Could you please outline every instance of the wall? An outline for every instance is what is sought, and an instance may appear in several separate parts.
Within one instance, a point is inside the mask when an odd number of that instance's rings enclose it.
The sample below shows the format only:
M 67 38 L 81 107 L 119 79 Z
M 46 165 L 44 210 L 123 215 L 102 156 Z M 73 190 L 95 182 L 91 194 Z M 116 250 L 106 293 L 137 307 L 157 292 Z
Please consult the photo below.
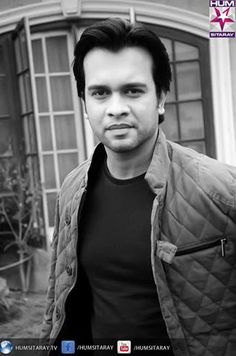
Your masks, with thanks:
M 172 6 L 178 8 L 184 9 L 190 11 L 200 13 L 200 14 L 208 16 L 209 10 L 208 5 L 208 1 L 206 0 L 149 0 L 149 2 Z M 136 0 L 136 2 L 139 2 L 144 0 Z
M 24 6 L 25 5 L 29 5 L 42 2 L 42 0 L 1 0 L 0 3 L 0 11 L 2 11 L 12 9 L 18 7 Z
M 199 13 L 208 16 L 209 10 L 208 5 L 208 1 L 204 0 L 149 0 L 149 2 L 154 2 L 152 3 L 167 5 Z M 44 2 L 48 2 L 51 0 L 1 0 L 0 3 L 0 11 L 2 11 L 14 8 L 37 3 Z M 134 3 L 143 2 L 145 1 L 143 0 L 135 0 Z M 82 4 L 88 1 L 89 0 L 82 0 Z M 115 0 L 110 0 L 111 4 Z M 68 0 L 66 1 L 70 1 L 72 0 Z M 96 0 L 99 1 L 101 0 Z
M 236 139 L 236 39 L 231 39 L 230 42 L 230 46 L 231 64 L 231 77 L 233 96 L 233 109 L 234 113 L 235 131 L 235 141 Z

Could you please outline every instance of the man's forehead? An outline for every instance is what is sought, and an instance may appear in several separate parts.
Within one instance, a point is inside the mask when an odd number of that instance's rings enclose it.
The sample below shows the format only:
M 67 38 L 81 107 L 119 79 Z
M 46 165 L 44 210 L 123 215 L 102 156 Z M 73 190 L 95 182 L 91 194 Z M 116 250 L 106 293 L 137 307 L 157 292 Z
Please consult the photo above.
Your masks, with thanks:
M 141 82 L 145 81 L 147 77 L 152 76 L 152 61 L 151 57 L 148 52 L 144 50 L 140 47 L 126 47 L 116 52 L 101 48 L 95 48 L 88 53 L 85 58 L 84 63 L 85 79 L 91 84 L 92 83 L 109 80 L 109 82 L 116 79 L 118 80 L 122 80 L 122 78 L 126 81 L 131 83 L 134 82 Z
M 108 59 L 106 60 L 117 58 L 127 57 L 127 56 L 131 58 L 143 57 L 148 58 L 152 61 L 152 59 L 150 53 L 144 48 L 140 46 L 126 46 L 116 50 L 100 47 L 95 47 L 89 51 L 86 55 L 84 59 L 84 62 L 88 61 L 88 59 L 94 58 L 98 59 L 100 57 Z

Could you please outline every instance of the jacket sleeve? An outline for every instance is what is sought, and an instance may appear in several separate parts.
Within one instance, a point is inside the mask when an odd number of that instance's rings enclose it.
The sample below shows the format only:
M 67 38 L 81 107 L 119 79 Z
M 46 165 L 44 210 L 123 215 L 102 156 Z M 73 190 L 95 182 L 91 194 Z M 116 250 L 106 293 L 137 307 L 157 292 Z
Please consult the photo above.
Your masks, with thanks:
M 228 188 L 232 197 L 232 199 L 230 202 L 230 208 L 228 214 L 228 215 L 230 219 L 229 225 L 231 230 L 232 228 L 234 238 L 236 238 L 236 167 L 231 166 L 227 166 L 229 174 L 230 174 L 230 181 L 229 188 Z
M 52 328 L 52 318 L 54 309 L 55 283 L 55 270 L 57 259 L 57 250 L 59 230 L 59 224 L 60 220 L 59 211 L 59 195 L 58 195 L 56 203 L 55 216 L 55 226 L 52 243 L 51 245 L 52 249 L 51 256 L 51 264 L 49 278 L 49 284 L 47 294 L 46 306 L 46 310 L 44 316 L 40 338 L 42 340 L 49 343 L 50 336 Z

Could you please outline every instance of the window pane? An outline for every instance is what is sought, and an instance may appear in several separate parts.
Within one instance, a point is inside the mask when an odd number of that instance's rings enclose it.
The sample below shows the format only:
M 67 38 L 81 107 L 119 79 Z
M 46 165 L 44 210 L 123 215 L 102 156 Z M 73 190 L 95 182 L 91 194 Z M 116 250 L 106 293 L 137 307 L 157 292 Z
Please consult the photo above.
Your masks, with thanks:
M 165 46 L 169 56 L 170 61 L 173 61 L 173 56 L 172 45 L 172 41 L 169 39 L 165 38 L 161 38 L 161 40 Z
M 37 155 L 31 155 L 26 157 L 26 161 L 27 167 L 29 173 L 31 184 L 31 189 L 35 189 L 32 187 L 35 187 L 38 191 L 39 189 L 39 185 L 38 187 L 39 181 L 39 174 L 40 176 L 39 169 L 38 159 Z M 37 211 L 37 208 L 36 209 Z
M 78 154 L 76 153 L 68 153 L 64 154 L 59 154 L 58 157 L 58 161 L 60 180 L 60 184 L 62 183 L 66 175 L 73 169 L 78 165 Z
M 0 74 L 4 74 L 5 72 L 4 57 L 4 53 L 3 48 L 4 47 L 0 46 Z
M 27 49 L 27 45 L 25 33 L 25 30 L 21 30 L 20 37 L 20 43 L 22 58 L 22 69 L 26 69 L 28 68 L 28 64 Z
M 74 117 L 73 115 L 69 115 L 59 116 L 60 115 L 53 117 L 55 118 L 54 125 L 55 123 L 55 127 L 56 139 L 57 149 L 65 149 L 76 148 L 77 145 L 76 140 L 76 135 Z
M 45 184 L 46 189 L 56 188 L 55 171 L 53 155 L 45 155 L 43 159 L 44 163 Z
M 47 200 L 48 212 L 49 222 L 49 226 L 54 226 L 55 207 L 57 194 L 55 193 L 47 193 Z
M 44 73 L 45 69 L 44 68 L 44 64 L 42 46 L 42 41 L 40 40 L 33 40 L 32 43 L 33 59 L 34 65 L 34 69 L 35 73 Z
M 52 101 L 53 109 L 54 111 L 58 111 L 73 110 L 72 97 L 70 78 L 69 76 L 60 76 L 56 77 L 51 77 L 50 80 L 51 85 Z
M 175 56 L 176 60 L 185 60 L 198 59 L 199 57 L 199 53 L 198 48 L 179 42 L 175 42 Z
M 21 113 L 26 113 L 26 96 L 25 92 L 24 77 L 23 75 L 20 75 L 19 80 L 20 93 L 21 103 Z
M 202 103 L 200 102 L 191 102 L 187 103 L 183 103 L 179 105 L 180 118 L 181 138 L 184 139 L 197 139 L 204 138 L 204 127 L 203 120 Z
M 39 112 L 48 112 L 48 98 L 47 94 L 46 81 L 44 77 L 39 77 L 41 78 L 36 78 L 37 97 L 38 101 L 38 106 Z
M 24 126 L 25 140 L 26 152 L 29 153 L 35 153 L 37 152 L 36 141 L 36 137 L 35 128 L 34 119 L 33 115 L 29 115 L 24 117 Z
M 29 133 L 30 137 L 30 147 L 31 153 L 37 153 L 37 146 L 36 131 L 34 117 L 33 115 L 29 115 L 28 118 Z
M 11 145 L 11 135 L 10 124 L 9 120 L 2 120 L 4 119 L 0 120 L 0 155 L 12 154 Z
M 42 150 L 44 151 L 51 150 L 53 149 L 52 142 L 51 131 L 50 120 L 49 116 L 42 116 L 44 117 L 40 117 L 40 126 L 41 138 Z
M 205 155 L 206 151 L 205 142 L 201 141 L 198 141 L 194 142 L 183 143 L 180 145 L 191 148 L 195 150 L 200 153 L 204 153 Z
M 22 69 L 22 62 L 21 58 L 20 45 L 19 38 L 16 38 L 15 43 L 15 48 L 16 60 L 17 68 L 17 72 L 20 72 Z
M 31 87 L 30 77 L 29 76 L 29 72 L 26 72 L 24 75 L 25 95 L 26 93 L 26 108 L 27 112 L 29 112 L 33 110 L 32 105 Z
M 58 37 L 54 37 L 48 38 L 46 40 L 47 54 L 49 70 L 50 73 L 57 72 L 68 72 L 69 70 L 69 63 L 68 56 L 67 43 L 66 36 L 62 36 Z
M 201 97 L 201 93 L 200 78 L 199 64 L 197 62 L 194 62 L 190 63 L 186 63 L 176 64 L 178 93 L 179 100 L 184 100 L 197 99 Z
M 4 76 L 2 77 L 0 77 L 0 115 L 7 115 L 9 112 L 8 103 L 7 90 L 7 86 L 6 77 Z
M 165 110 L 166 108 L 165 118 L 164 122 L 161 125 L 166 135 L 167 139 L 173 140 L 175 141 L 179 140 L 178 129 L 177 116 L 176 109 L 176 105 L 166 105 Z
M 21 103 L 22 113 L 31 112 L 32 110 L 32 102 L 31 89 L 31 85 L 29 75 L 29 73 L 27 72 L 21 75 L 20 74 L 19 81 L 20 91 Z

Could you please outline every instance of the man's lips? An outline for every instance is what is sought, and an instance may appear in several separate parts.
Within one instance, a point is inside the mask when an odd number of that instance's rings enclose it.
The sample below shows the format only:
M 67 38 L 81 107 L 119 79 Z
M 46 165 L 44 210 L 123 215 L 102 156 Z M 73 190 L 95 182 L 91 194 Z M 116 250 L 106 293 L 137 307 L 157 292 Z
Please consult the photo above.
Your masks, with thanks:
M 122 124 L 113 124 L 108 126 L 107 129 L 108 130 L 117 130 L 130 128 L 134 127 L 132 125 L 124 123 L 120 123 Z

